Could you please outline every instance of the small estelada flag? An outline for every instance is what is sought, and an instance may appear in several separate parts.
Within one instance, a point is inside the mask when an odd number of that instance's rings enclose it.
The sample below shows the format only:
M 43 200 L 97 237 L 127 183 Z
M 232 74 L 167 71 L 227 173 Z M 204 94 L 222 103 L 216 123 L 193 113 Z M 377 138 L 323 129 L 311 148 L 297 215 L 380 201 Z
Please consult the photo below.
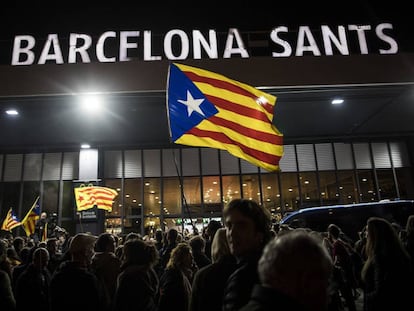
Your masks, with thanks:
M 13 211 L 12 208 L 10 208 L 2 224 L 1 229 L 7 231 L 11 231 L 12 229 L 21 225 L 21 223 L 16 216 Z
M 113 201 L 118 194 L 116 190 L 106 187 L 94 186 L 82 186 L 74 189 L 75 197 L 77 207 L 77 211 L 81 211 L 93 208 L 95 206 L 99 209 L 103 209 L 111 213 L 112 209 Z

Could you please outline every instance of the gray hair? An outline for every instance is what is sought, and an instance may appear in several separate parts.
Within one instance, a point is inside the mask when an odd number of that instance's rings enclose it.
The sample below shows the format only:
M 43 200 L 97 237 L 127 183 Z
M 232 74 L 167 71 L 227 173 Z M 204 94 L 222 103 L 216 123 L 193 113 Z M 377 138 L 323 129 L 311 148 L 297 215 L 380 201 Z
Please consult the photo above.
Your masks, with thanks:
M 266 286 L 271 286 L 275 281 L 279 283 L 296 278 L 300 278 L 304 276 L 309 276 L 313 274 L 328 278 L 331 272 L 332 266 L 332 259 L 320 240 L 306 232 L 302 230 L 293 230 L 273 239 L 267 244 L 259 261 L 258 268 L 259 277 L 262 284 Z

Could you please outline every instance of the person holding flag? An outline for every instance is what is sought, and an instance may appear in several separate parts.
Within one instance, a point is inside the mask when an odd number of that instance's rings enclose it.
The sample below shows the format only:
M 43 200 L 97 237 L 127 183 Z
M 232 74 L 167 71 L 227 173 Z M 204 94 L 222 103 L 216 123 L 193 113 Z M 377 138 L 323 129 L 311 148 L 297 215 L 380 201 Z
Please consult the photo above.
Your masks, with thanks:
M 21 225 L 22 223 L 19 221 L 12 208 L 10 208 L 2 224 L 1 229 L 2 230 L 8 231 L 11 232 L 11 230 Z

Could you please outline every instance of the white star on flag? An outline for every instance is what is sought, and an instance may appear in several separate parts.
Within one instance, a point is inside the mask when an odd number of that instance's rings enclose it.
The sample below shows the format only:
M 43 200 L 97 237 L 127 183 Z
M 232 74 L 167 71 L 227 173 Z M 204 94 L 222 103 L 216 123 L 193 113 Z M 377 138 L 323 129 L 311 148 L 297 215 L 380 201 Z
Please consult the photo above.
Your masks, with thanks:
M 192 95 L 188 89 L 187 92 L 187 100 L 179 100 L 177 101 L 187 106 L 188 115 L 190 118 L 190 116 L 194 110 L 205 117 L 205 115 L 203 111 L 202 111 L 200 107 L 201 103 L 205 100 L 203 98 L 199 99 L 194 99 Z

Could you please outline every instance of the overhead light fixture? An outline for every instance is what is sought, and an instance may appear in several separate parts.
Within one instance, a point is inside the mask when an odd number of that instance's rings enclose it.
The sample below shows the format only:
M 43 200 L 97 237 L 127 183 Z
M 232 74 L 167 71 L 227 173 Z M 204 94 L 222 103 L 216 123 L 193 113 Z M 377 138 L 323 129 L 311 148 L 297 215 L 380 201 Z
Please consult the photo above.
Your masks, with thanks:
M 15 116 L 19 115 L 19 112 L 15 109 L 8 109 L 7 111 L 6 109 L 6 114 L 11 116 Z
M 342 104 L 344 101 L 343 99 L 337 98 L 335 99 L 333 99 L 331 103 L 331 104 L 336 105 Z
M 82 144 L 81 147 L 81 149 L 89 149 L 91 146 L 88 144 Z

